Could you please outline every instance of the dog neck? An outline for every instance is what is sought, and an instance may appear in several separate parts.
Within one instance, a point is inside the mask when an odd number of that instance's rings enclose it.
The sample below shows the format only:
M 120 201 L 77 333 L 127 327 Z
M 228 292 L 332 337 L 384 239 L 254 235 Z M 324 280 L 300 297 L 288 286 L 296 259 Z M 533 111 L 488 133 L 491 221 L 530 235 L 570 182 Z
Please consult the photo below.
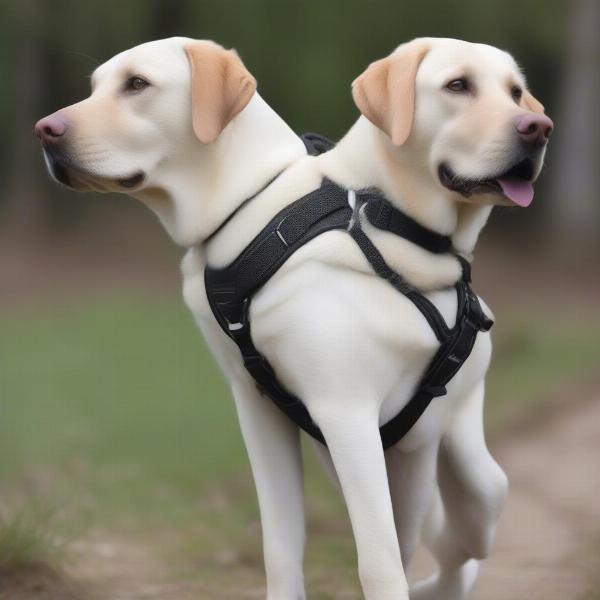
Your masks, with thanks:
M 424 226 L 438 233 L 451 236 L 456 251 L 467 256 L 471 256 L 479 234 L 491 212 L 491 206 L 458 202 L 432 177 L 427 164 L 420 158 L 424 153 L 409 142 L 400 148 L 393 146 L 389 137 L 362 116 L 334 149 L 322 157 L 322 167 L 325 175 L 340 184 L 357 189 L 372 187 L 378 188 L 393 205 Z
M 190 247 L 200 243 L 219 227 L 247 198 L 257 192 L 271 179 L 300 157 L 307 153 L 301 141 L 287 125 L 256 92 L 252 99 L 243 111 L 231 121 L 215 142 L 205 145 L 194 139 L 186 146 L 187 152 L 172 158 L 162 172 L 158 169 L 157 183 L 134 195 L 149 206 L 155 212 L 174 241 L 181 246 Z

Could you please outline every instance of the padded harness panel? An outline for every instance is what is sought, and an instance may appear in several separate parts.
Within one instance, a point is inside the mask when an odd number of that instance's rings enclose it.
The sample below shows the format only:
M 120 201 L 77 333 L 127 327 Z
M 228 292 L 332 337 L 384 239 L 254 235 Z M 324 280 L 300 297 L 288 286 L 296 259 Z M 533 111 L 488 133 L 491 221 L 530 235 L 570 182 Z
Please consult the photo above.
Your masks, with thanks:
M 260 391 L 269 398 L 295 423 L 312 437 L 325 444 L 325 439 L 303 403 L 280 383 L 272 367 L 254 346 L 249 318 L 249 304 L 254 293 L 266 283 L 294 252 L 315 237 L 330 230 L 345 230 L 353 238 L 377 274 L 410 300 L 426 318 L 440 343 L 440 347 L 429 364 L 412 398 L 396 416 L 380 428 L 383 447 L 387 449 L 398 442 L 414 425 L 434 398 L 446 394 L 446 386 L 470 355 L 478 332 L 489 330 L 493 323 L 483 312 L 478 299 L 470 287 L 470 270 L 468 261 L 457 255 L 463 267 L 463 277 L 455 285 L 458 301 L 457 315 L 454 327 L 448 328 L 443 317 L 430 301 L 400 275 L 393 271 L 360 226 L 359 214 L 362 210 L 371 224 L 416 243 L 430 252 L 442 253 L 451 251 L 451 239 L 427 229 L 394 207 L 376 190 L 350 191 L 326 179 L 320 187 L 287 206 L 276 215 L 229 266 L 221 269 L 205 268 L 205 286 L 210 307 L 221 328 L 239 347 L 245 367 L 254 379 Z M 316 134 L 309 134 L 304 140 L 310 154 L 317 154 L 330 148 L 332 143 Z M 349 202 L 349 193 L 355 195 L 354 209 Z

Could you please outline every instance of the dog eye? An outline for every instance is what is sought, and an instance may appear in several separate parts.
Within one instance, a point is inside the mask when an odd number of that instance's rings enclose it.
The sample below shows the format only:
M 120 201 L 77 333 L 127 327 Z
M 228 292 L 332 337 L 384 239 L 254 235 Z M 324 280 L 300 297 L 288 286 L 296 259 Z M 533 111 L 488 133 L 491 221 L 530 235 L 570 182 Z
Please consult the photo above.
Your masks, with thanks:
M 445 86 L 447 90 L 457 93 L 465 92 L 469 91 L 469 81 L 465 78 L 460 78 L 451 81 Z
M 150 85 L 150 83 L 144 79 L 137 76 L 133 76 L 128 79 L 125 86 L 126 91 L 140 91 L 144 89 Z
M 511 95 L 514 101 L 518 103 L 519 103 L 522 97 L 523 93 L 523 91 L 521 87 L 517 85 L 514 85 L 511 89 Z

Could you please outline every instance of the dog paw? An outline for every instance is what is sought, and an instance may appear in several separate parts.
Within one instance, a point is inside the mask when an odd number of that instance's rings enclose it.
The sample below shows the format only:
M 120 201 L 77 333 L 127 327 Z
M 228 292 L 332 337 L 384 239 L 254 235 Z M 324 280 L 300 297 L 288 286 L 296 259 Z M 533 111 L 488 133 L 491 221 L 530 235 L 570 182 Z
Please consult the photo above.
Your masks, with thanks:
M 456 570 L 438 573 L 426 579 L 417 582 L 410 588 L 410 600 L 466 600 L 474 585 L 479 569 L 479 564 L 477 560 L 469 560 Z
M 438 573 L 426 579 L 416 582 L 412 587 L 411 585 L 409 596 L 411 600 L 438 600 L 441 598 L 440 581 L 440 574 Z

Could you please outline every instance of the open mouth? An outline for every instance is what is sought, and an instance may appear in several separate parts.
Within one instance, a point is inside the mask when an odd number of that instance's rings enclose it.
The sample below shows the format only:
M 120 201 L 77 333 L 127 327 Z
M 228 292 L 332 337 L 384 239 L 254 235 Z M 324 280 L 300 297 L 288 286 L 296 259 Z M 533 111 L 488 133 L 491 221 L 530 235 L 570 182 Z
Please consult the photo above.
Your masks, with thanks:
M 482 179 L 465 178 L 458 175 L 444 162 L 438 167 L 438 175 L 441 183 L 448 189 L 459 193 L 466 197 L 476 194 L 495 193 L 503 196 L 519 206 L 526 207 L 530 205 L 534 197 L 533 180 L 535 170 L 533 160 L 525 158 L 498 176 Z

